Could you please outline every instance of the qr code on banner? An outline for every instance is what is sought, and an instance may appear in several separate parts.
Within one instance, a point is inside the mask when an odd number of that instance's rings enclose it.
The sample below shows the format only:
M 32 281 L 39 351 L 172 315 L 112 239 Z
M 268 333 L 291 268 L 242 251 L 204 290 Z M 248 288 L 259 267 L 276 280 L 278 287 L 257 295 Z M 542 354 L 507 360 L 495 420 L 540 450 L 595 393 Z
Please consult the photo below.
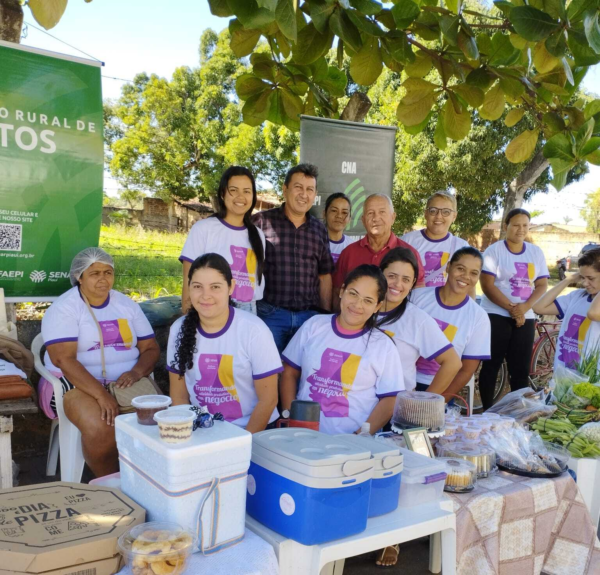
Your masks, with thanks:
M 18 224 L 0 224 L 0 251 L 21 251 L 22 239 L 22 225 Z

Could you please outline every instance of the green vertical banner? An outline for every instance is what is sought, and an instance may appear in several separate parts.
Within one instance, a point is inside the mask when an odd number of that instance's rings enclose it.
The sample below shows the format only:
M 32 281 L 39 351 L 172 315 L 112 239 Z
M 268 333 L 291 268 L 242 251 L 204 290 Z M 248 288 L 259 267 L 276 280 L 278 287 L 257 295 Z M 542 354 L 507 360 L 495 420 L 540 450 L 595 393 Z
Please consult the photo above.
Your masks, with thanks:
M 40 298 L 60 295 L 70 287 L 68 273 L 73 256 L 84 248 L 98 245 L 101 221 L 103 189 L 103 116 L 101 86 L 101 63 L 41 51 L 0 41 L 0 284 L 7 298 Z
M 365 199 L 372 193 L 381 193 L 391 197 L 393 185 L 396 127 L 391 127 L 305 116 L 301 116 L 300 156 L 302 162 L 312 163 L 319 168 L 318 194 L 311 213 L 321 218 L 328 195 L 342 191 L 350 198 L 352 211 L 351 220 L 344 234 L 351 236 L 363 236 L 365 231 L 361 221 Z

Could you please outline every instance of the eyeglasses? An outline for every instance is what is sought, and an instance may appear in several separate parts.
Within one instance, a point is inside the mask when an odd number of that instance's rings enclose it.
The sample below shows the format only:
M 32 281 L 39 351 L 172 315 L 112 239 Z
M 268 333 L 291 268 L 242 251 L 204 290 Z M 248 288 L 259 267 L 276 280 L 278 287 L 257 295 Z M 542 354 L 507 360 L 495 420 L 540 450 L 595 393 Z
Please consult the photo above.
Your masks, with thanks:
M 344 295 L 349 302 L 354 303 L 362 302 L 366 307 L 373 307 L 377 305 L 376 301 L 369 297 L 363 297 L 359 295 L 359 293 L 352 289 L 344 290 Z
M 455 213 L 455 210 L 450 209 L 446 208 L 443 209 L 434 207 L 430 207 L 426 209 L 427 213 L 432 216 L 436 216 L 439 212 L 444 217 L 448 217 L 453 213 Z

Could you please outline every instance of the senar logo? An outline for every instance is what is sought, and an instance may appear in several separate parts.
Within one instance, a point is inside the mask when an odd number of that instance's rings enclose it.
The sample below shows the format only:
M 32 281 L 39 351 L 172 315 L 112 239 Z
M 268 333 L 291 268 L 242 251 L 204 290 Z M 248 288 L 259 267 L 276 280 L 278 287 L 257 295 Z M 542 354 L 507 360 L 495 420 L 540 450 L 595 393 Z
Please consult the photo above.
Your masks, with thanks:
M 47 275 L 45 271 L 41 271 L 35 270 L 31 272 L 29 276 L 31 280 L 35 283 L 39 283 L 45 280 Z

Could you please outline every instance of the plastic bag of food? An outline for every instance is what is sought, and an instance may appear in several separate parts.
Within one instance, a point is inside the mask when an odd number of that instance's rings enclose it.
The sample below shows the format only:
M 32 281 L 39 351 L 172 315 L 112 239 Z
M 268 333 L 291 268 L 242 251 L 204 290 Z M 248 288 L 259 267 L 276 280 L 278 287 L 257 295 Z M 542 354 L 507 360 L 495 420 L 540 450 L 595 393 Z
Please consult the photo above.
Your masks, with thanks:
M 509 416 L 514 418 L 519 423 L 529 423 L 535 421 L 541 417 L 550 417 L 556 410 L 556 406 L 552 405 L 546 405 L 547 396 L 543 390 L 536 392 L 529 388 L 524 388 L 509 393 L 485 413 L 495 413 Z
M 586 397 L 582 397 L 576 394 L 574 390 L 574 386 L 570 386 L 566 392 L 563 396 L 561 403 L 565 405 L 574 409 L 583 409 L 588 406 L 591 402 L 591 398 Z
M 569 396 L 569 393 L 573 386 L 579 383 L 588 382 L 589 378 L 574 370 L 571 370 L 561 365 L 556 368 L 553 375 L 554 387 L 553 392 L 555 399 L 561 403 L 565 403 Z
M 579 430 L 578 434 L 582 436 L 589 441 L 600 445 L 600 422 L 590 422 L 583 425 Z

